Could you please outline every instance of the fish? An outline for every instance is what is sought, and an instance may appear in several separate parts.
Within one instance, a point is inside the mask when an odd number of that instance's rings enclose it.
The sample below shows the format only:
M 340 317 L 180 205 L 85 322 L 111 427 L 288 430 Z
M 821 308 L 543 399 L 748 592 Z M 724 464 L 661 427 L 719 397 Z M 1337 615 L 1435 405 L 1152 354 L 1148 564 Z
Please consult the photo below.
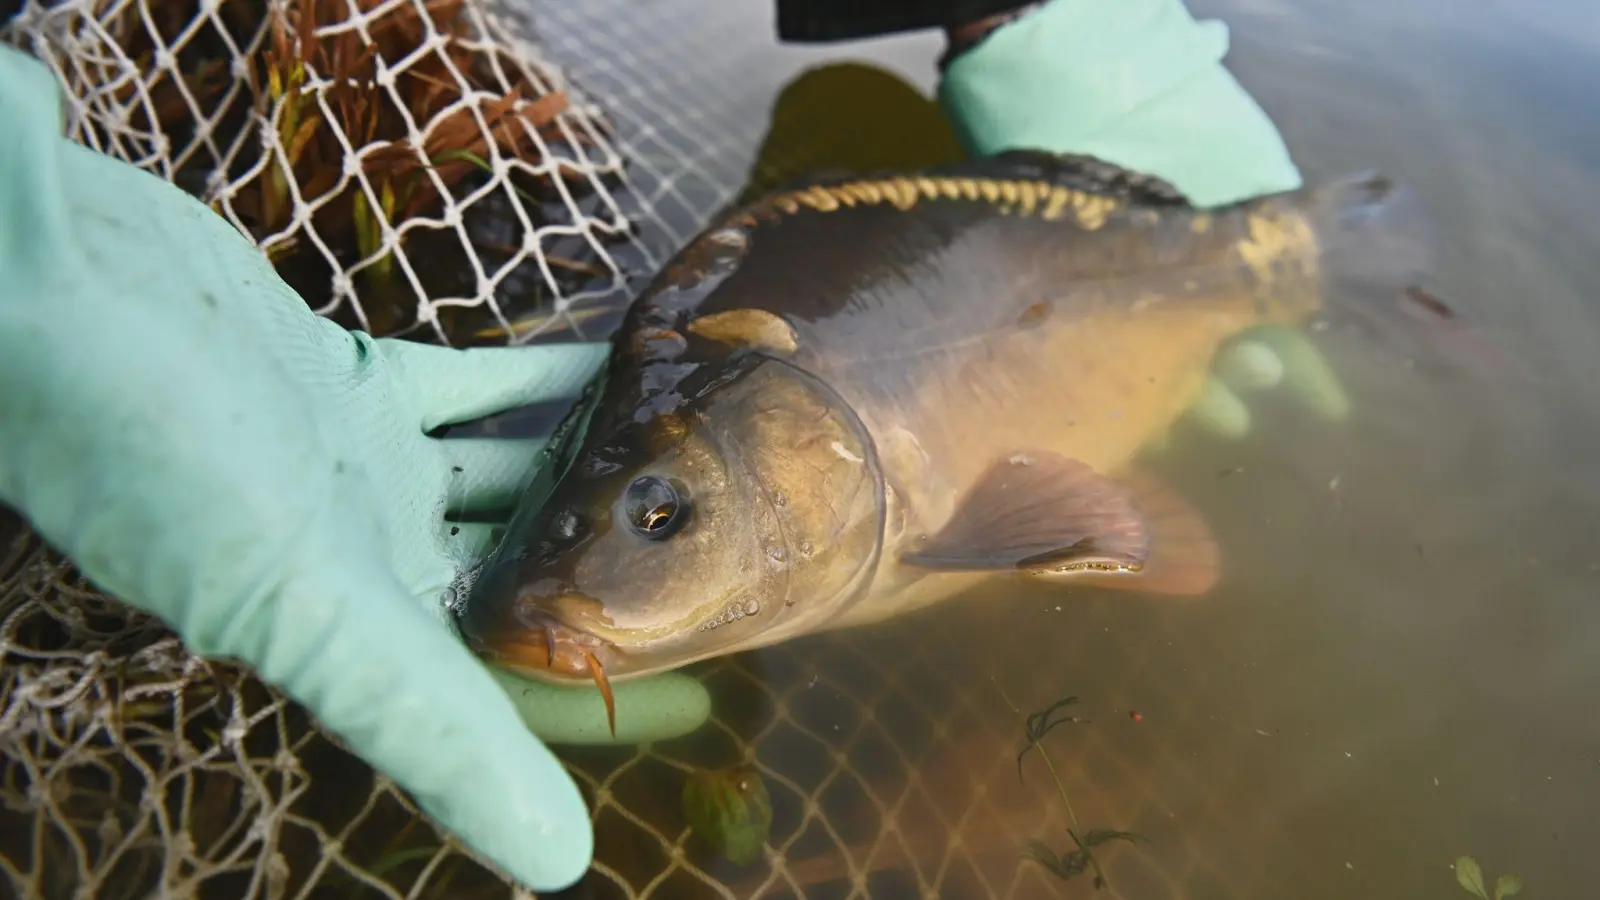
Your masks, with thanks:
M 821 632 L 872 625 L 928 608 L 995 578 L 1023 578 L 1183 597 L 1205 596 L 1221 578 L 1220 545 L 1202 515 L 1174 489 L 1137 467 L 1140 446 L 1169 427 L 1197 398 L 1219 346 L 1254 326 L 1308 323 L 1336 289 L 1400 289 L 1427 259 L 1424 223 L 1415 195 L 1381 174 L 1364 173 L 1224 207 L 1199 209 L 1170 183 L 1093 157 L 1020 150 L 900 172 L 810 178 L 731 210 L 686 245 L 631 304 L 592 395 L 574 414 L 558 467 L 528 492 L 458 610 L 461 635 L 486 661 L 533 680 L 599 686 L 616 733 L 611 684 Z

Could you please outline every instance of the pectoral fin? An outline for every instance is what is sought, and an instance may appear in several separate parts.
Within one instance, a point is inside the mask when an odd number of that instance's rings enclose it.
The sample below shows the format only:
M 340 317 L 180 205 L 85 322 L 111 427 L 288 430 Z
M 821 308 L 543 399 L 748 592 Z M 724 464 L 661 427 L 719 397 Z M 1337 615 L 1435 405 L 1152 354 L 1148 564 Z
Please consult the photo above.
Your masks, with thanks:
M 796 352 L 798 339 L 792 326 L 780 316 L 765 310 L 750 308 L 741 308 L 703 316 L 689 323 L 688 330 L 698 336 L 732 346 L 754 348 L 785 356 Z
M 948 571 L 1017 570 L 1036 577 L 1067 578 L 1077 582 L 1169 594 L 1202 594 L 1216 582 L 1218 551 L 1207 527 L 1191 507 L 1150 478 L 1136 474 L 1120 481 L 1104 477 L 1081 462 L 1053 453 L 1025 453 L 997 462 L 974 484 L 945 528 L 902 557 L 905 564 Z
M 1128 493 L 1141 520 L 1149 542 L 1148 551 L 1140 566 L 1120 571 L 1086 567 L 1074 567 L 1068 558 L 1063 565 L 1051 565 L 1049 560 L 1035 559 L 1027 571 L 1036 577 L 1059 578 L 1074 583 L 1170 595 L 1199 596 L 1210 591 L 1220 578 L 1220 552 L 1209 527 L 1197 510 L 1182 497 L 1153 477 L 1137 470 L 1121 474 L 1118 480 Z
M 1141 566 L 1149 551 L 1149 536 L 1127 490 L 1078 461 L 1053 453 L 1022 453 L 997 462 L 972 486 L 947 525 L 904 558 L 907 563 L 932 568 L 971 570 L 1033 568 L 1036 560 L 1047 557 L 1089 565 L 1120 568 Z

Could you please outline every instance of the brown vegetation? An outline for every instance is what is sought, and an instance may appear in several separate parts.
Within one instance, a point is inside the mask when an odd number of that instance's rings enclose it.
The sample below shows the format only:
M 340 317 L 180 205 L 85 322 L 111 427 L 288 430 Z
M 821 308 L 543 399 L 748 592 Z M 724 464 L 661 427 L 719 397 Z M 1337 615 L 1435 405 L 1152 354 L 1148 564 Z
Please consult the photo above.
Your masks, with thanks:
M 165 133 L 174 148 L 202 143 L 216 149 L 181 158 L 169 177 L 198 195 L 222 182 L 232 187 L 215 195 L 214 209 L 228 208 L 273 260 L 281 275 L 318 309 L 333 300 L 335 271 L 350 272 L 360 311 L 342 309 L 334 317 L 379 334 L 409 328 L 420 301 L 442 296 L 473 297 L 480 291 L 473 256 L 490 275 L 519 253 L 524 228 L 512 205 L 514 192 L 533 225 L 572 219 L 550 178 L 515 168 L 499 189 L 464 209 L 467 246 L 456 229 L 438 221 L 402 228 L 397 235 L 403 261 L 384 243 L 385 229 L 442 215 L 448 205 L 492 181 L 496 158 L 542 162 L 542 145 L 584 144 L 586 132 L 559 119 L 570 106 L 564 92 L 544 89 L 522 74 L 528 64 L 477 32 L 464 12 L 465 0 L 300 0 L 222 0 L 208 17 L 196 0 L 149 0 L 147 20 L 132 3 L 106 22 L 119 46 L 148 77 L 150 103 L 135 105 L 134 127 Z M 498 297 L 508 315 L 540 309 L 550 290 L 537 272 L 508 280 L 513 296 Z M 439 311 L 453 342 L 495 321 L 485 310 L 447 306 Z M 594 264 L 558 260 L 551 273 L 576 285 L 597 274 Z M 582 196 L 592 176 L 569 164 L 558 168 L 568 194 Z M 154 69 L 162 49 L 181 42 L 173 53 L 182 81 Z M 125 82 L 114 95 L 124 104 L 133 100 L 134 84 Z M 256 128 L 272 129 L 265 155 Z M 353 150 L 363 179 L 345 168 Z M 234 81 L 234 60 L 244 59 L 242 82 Z M 295 212 L 309 207 L 309 222 Z

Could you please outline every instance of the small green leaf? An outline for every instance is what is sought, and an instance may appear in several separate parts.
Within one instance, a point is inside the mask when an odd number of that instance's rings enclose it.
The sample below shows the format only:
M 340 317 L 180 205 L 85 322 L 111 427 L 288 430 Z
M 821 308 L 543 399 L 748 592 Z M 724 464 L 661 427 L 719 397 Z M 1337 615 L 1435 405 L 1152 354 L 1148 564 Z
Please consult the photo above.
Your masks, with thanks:
M 1462 856 L 1455 861 L 1454 866 L 1458 883 L 1469 892 L 1485 900 L 1490 900 L 1485 885 L 1481 869 L 1477 861 L 1469 856 Z
M 1523 887 L 1521 879 L 1517 875 L 1506 874 L 1499 877 L 1496 883 L 1495 900 L 1505 900 L 1519 894 Z
M 743 765 L 724 770 L 697 772 L 686 781 L 682 797 L 683 810 L 693 831 L 720 854 L 738 865 L 746 865 L 757 859 L 768 838 L 772 821 L 772 809 L 768 792 L 757 770 L 752 766 Z

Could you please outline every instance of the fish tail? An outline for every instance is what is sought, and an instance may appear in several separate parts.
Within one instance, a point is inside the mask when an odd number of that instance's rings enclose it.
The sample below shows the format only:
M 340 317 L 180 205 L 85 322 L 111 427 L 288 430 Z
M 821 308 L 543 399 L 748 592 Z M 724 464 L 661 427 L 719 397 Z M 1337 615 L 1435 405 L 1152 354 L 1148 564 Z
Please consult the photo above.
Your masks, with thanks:
M 1433 256 L 1432 230 L 1426 210 L 1417 192 L 1379 174 L 1358 174 L 1305 190 L 1303 209 L 1318 246 L 1318 264 L 1327 294 L 1354 292 L 1359 295 L 1393 300 L 1418 283 L 1429 269 Z
M 1425 360 L 1452 363 L 1463 361 L 1500 367 L 1516 363 L 1472 323 L 1470 317 L 1427 288 L 1435 272 L 1435 223 L 1417 192 L 1382 176 L 1369 174 L 1335 181 L 1307 191 L 1304 207 L 1318 244 L 1324 297 L 1341 298 L 1342 308 L 1328 311 L 1364 331 L 1369 341 L 1388 342 L 1412 364 Z

